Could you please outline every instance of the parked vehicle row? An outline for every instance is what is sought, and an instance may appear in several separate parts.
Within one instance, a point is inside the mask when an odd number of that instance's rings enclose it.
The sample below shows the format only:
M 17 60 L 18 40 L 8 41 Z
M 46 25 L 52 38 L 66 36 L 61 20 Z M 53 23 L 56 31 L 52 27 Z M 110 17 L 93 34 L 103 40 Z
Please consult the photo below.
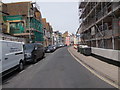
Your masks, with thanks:
M 62 44 L 59 44 L 55 45 L 50 45 L 45 48 L 45 52 L 48 53 L 53 52 L 57 49 L 65 46 L 67 45 Z
M 54 46 L 50 45 L 47 47 L 46 46 L 45 52 L 49 53 L 50 52 L 54 52 L 56 50 Z
M 0 74 L 1 72 L 4 76 L 5 75 L 9 73 L 9 71 L 19 69 L 20 71 L 24 69 L 24 65 L 28 62 L 36 63 L 38 59 L 43 58 L 45 54 L 45 50 L 42 44 L 38 43 L 24 44 L 21 42 L 12 41 L 0 40 L 0 55 L 1 53 L 0 58 Z
M 67 45 L 61 44 L 53 45 L 49 45 L 49 46 L 44 48 L 44 46 L 43 45 L 39 43 L 35 43 L 25 44 L 21 42 L 13 41 L 0 40 L 0 55 L 1 53 L 0 58 L 0 74 L 1 72 L 3 76 L 14 70 L 19 69 L 20 71 L 24 69 L 24 65 L 29 62 L 34 63 L 35 63 L 39 60 L 45 57 L 45 52 L 53 52 L 57 49 L 65 46 Z

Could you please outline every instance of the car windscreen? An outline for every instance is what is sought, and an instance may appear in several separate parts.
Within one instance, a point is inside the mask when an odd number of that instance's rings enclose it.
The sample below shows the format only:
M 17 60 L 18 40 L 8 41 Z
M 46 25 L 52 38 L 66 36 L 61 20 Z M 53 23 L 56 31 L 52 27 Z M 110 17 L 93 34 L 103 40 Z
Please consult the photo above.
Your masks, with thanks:
M 25 44 L 24 46 L 24 50 L 27 51 L 29 51 L 30 49 L 30 51 L 34 49 L 34 44 Z

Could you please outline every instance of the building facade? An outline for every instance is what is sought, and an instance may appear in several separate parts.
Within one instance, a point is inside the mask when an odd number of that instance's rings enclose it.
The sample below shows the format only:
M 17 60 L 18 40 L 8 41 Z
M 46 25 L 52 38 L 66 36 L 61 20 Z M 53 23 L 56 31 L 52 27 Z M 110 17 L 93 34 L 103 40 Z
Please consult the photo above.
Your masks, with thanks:
M 42 23 L 41 18 L 42 18 L 41 14 L 39 10 L 36 6 L 36 3 L 28 2 L 17 2 L 15 3 L 10 3 L 6 4 L 8 3 L 4 4 L 7 6 L 7 12 L 10 14 L 7 16 L 3 16 L 4 20 L 7 24 L 7 28 L 5 32 L 15 36 L 17 37 L 21 37 L 26 38 L 26 43 L 34 42 L 43 43 L 44 39 L 43 36 Z
M 54 31 L 53 34 L 53 44 L 55 45 L 64 44 L 63 41 L 62 33 L 58 31 Z
M 66 44 L 66 37 L 68 37 L 68 33 L 69 35 L 68 31 L 65 31 L 62 35 L 63 39 L 63 43 Z
M 120 44 L 120 11 L 120 2 L 81 2 L 79 5 L 79 11 L 80 25 L 78 31 L 77 29 L 77 34 L 81 34 L 79 35 L 80 39 L 80 43 L 82 44 L 86 44 L 91 47 L 92 47 L 92 53 L 111 59 L 119 61 L 118 60 L 119 56 Z M 114 56 L 114 57 L 111 56 L 115 55 Z
M 47 22 L 46 24 L 47 28 L 47 35 L 48 45 L 52 45 L 52 37 L 53 29 L 51 25 Z
M 5 22 L 4 21 L 3 16 L 8 16 L 9 15 L 7 11 L 7 5 L 3 3 L 0 1 L 0 32 L 2 32 L 6 33 L 7 26 Z
M 42 18 L 42 22 L 44 34 L 44 46 L 47 47 L 48 45 L 48 37 L 47 34 L 48 36 L 47 32 L 48 30 L 47 29 L 46 22 L 47 24 L 46 19 L 47 18 Z
M 53 29 L 51 25 L 46 21 L 46 18 L 42 18 L 43 29 L 44 33 L 44 46 L 47 47 L 48 45 L 52 45 L 53 41 L 52 43 L 52 37 Z

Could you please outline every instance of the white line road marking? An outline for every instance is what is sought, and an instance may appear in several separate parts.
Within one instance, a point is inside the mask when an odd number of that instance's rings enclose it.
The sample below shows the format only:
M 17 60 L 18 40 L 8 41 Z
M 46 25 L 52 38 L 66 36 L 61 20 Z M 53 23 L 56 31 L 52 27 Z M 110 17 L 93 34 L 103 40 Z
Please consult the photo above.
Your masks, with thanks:
M 34 67 L 35 65 L 38 65 L 41 60 L 38 61 L 36 64 L 34 64 Z M 43 59 L 42 59 L 43 60 Z
M 20 73 L 20 74 L 24 72 L 26 70 L 22 70 Z
M 30 66 L 26 69 L 31 68 L 33 67 L 33 65 Z
M 30 66 L 20 72 L 20 74 L 24 72 L 25 70 L 33 67 L 33 65 Z
M 76 61 L 77 61 L 87 69 L 96 76 L 102 80 L 115 87 L 118 88 L 119 86 L 111 82 L 105 78 L 96 73 L 95 71 L 91 69 L 87 66 L 84 64 L 78 59 L 70 52 L 69 47 L 68 49 L 69 53 L 74 57 Z

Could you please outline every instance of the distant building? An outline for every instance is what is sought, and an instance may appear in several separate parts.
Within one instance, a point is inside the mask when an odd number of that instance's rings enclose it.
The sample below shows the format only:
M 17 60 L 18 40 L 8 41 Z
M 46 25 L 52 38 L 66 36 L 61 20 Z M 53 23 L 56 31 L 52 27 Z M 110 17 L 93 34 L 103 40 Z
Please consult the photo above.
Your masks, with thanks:
M 68 31 L 65 31 L 62 36 L 65 38 L 66 37 L 70 34 L 69 33 Z
M 58 31 L 54 31 L 53 34 L 53 42 L 54 40 L 53 44 L 55 45 L 59 44 L 63 44 L 63 40 L 62 33 L 61 33 Z
M 70 36 L 67 36 L 66 39 L 65 43 L 68 47 L 70 44 Z
M 74 42 L 75 36 L 76 35 L 72 34 L 70 36 L 70 44 L 73 45 L 74 45 Z
M 48 46 L 48 42 L 47 33 L 47 29 L 46 22 L 47 24 L 46 19 L 47 18 L 42 18 L 42 27 L 43 25 L 42 29 L 43 27 L 44 37 L 44 45 L 45 47 Z
M 47 28 L 47 35 L 48 41 L 48 45 L 52 45 L 52 37 L 53 29 L 51 25 L 47 22 L 46 24 Z
M 63 43 L 66 44 L 66 36 L 67 38 L 69 34 L 68 31 L 65 31 L 62 35 L 63 39 Z
M 75 35 L 70 33 L 67 31 L 65 31 L 62 36 L 63 36 L 64 45 L 65 44 L 70 45 L 74 45 L 74 41 Z
M 52 44 L 52 37 L 53 29 L 51 25 L 46 21 L 46 18 L 42 18 L 43 29 L 44 33 L 44 45 L 45 47 Z

